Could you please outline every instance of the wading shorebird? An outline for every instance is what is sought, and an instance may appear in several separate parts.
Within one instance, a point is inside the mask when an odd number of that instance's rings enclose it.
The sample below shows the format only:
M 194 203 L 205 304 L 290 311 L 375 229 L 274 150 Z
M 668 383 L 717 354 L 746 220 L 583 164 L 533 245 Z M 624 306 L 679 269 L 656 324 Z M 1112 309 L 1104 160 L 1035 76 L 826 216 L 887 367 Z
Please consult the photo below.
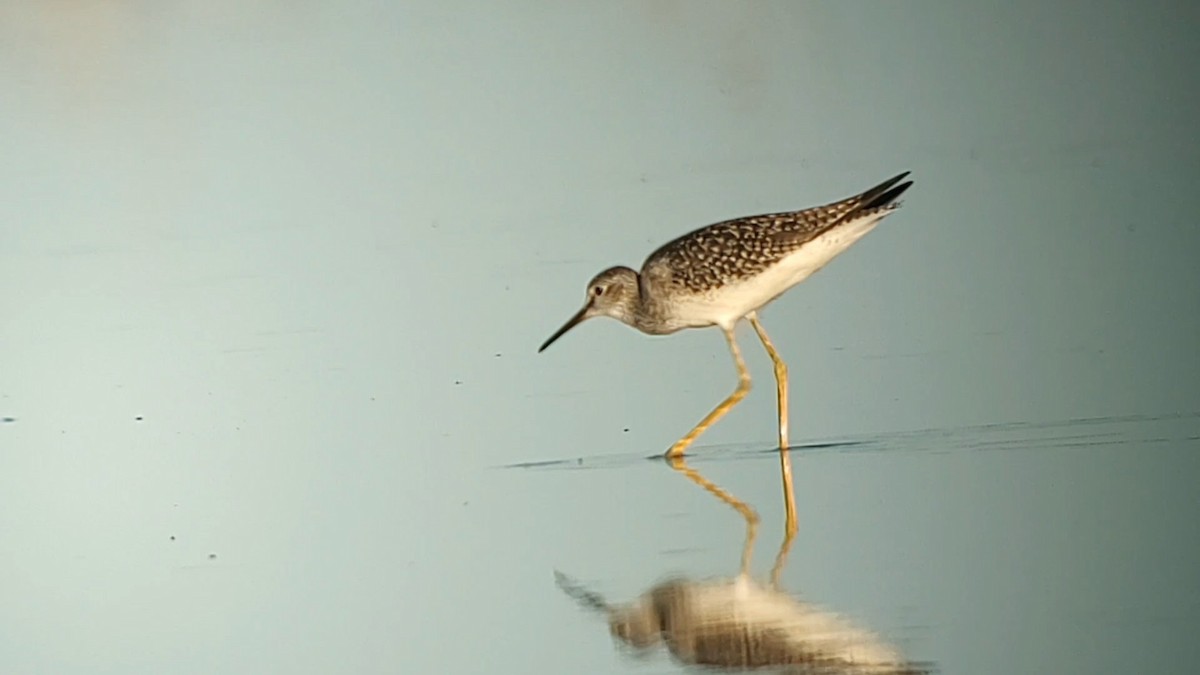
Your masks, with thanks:
M 826 265 L 899 207 L 898 199 L 913 183 L 900 181 L 908 175 L 906 171 L 860 194 L 828 204 L 803 210 L 743 217 L 719 222 L 697 229 L 661 246 L 647 257 L 640 272 L 620 265 L 600 272 L 588 284 L 585 305 L 539 348 L 539 353 L 573 327 L 590 318 L 602 316 L 612 317 L 648 335 L 667 335 L 686 328 L 717 326 L 723 331 L 740 378 L 736 389 L 665 453 L 667 457 L 681 457 L 696 438 L 746 396 L 752 384 L 733 332 L 738 321 L 748 319 L 773 362 L 777 385 L 779 448 L 788 448 L 787 368 L 758 319 L 757 311 Z

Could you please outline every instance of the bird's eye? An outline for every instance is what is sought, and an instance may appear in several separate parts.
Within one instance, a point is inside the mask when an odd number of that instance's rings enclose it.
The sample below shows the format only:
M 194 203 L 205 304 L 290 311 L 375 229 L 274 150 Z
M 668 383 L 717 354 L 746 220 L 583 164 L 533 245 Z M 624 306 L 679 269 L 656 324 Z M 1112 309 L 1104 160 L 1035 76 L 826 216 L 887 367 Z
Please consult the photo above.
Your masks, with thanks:
M 605 287 L 597 285 L 599 286 L 593 287 L 593 295 L 598 296 L 603 295 L 605 291 Z

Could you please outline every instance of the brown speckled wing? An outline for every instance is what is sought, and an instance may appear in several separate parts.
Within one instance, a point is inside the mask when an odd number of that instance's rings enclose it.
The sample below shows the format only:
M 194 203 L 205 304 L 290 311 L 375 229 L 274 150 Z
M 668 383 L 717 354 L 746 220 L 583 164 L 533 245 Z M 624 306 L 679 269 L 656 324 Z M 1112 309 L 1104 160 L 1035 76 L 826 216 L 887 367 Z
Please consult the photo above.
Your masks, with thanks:
M 750 216 L 715 223 L 688 233 L 663 245 L 649 255 L 642 268 L 642 275 L 654 283 L 670 283 L 697 292 L 704 292 L 738 279 L 755 276 L 824 232 L 857 214 L 891 205 L 912 183 L 908 182 L 892 188 L 909 173 L 905 172 L 858 195 L 836 202 L 803 210 Z

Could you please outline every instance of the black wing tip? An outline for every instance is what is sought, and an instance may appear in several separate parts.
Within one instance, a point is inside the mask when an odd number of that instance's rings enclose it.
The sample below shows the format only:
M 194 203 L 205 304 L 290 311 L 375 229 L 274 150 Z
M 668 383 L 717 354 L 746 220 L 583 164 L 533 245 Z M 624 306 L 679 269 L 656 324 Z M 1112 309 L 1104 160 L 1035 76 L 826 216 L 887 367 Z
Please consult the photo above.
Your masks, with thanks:
M 911 174 L 911 170 L 906 170 L 858 195 L 859 203 L 855 211 L 877 208 L 887 206 L 892 203 L 912 185 L 914 181 L 907 181 L 899 185 L 896 185 Z
M 913 185 L 913 181 L 907 181 L 880 194 L 874 196 L 868 201 L 863 204 L 860 209 L 866 210 L 889 206 L 895 204 L 898 198 Z
M 874 201 L 877 196 L 887 191 L 906 177 L 910 175 L 911 170 L 906 170 L 865 191 L 860 197 L 865 201 Z M 909 181 L 906 185 L 911 185 L 913 181 Z

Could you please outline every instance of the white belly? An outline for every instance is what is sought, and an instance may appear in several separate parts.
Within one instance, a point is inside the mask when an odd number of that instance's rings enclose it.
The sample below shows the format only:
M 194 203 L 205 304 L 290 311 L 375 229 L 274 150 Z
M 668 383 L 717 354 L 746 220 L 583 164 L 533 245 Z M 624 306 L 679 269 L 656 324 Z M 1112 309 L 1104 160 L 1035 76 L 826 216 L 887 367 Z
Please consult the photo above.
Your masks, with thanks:
M 886 213 L 882 213 L 840 226 L 808 242 L 801 248 L 755 277 L 721 287 L 701 296 L 679 302 L 671 313 L 679 323 L 689 326 L 717 325 L 729 328 L 748 314 L 760 308 L 785 291 L 809 277 L 873 229 Z

